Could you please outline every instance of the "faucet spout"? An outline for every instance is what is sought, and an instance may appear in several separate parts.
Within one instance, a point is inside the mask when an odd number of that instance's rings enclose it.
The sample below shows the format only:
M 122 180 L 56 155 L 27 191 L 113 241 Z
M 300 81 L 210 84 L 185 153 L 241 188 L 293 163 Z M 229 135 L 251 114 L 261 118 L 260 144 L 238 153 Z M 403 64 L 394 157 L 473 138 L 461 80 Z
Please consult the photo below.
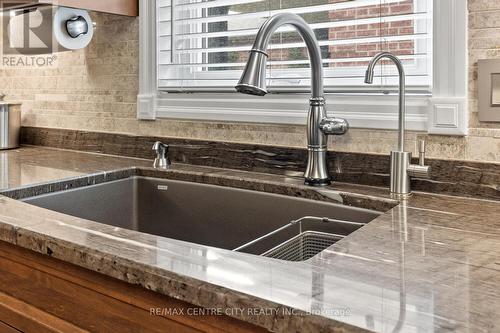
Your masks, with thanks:
M 369 84 L 373 84 L 374 74 L 374 69 L 377 63 L 381 60 L 385 58 L 391 60 L 396 66 L 398 70 L 399 76 L 399 106 L 398 121 L 399 125 L 398 140 L 398 152 L 404 152 L 405 128 L 406 106 L 405 96 L 406 92 L 405 73 L 403 65 L 399 58 L 393 54 L 388 52 L 381 52 L 373 57 L 371 61 L 368 66 L 365 77 L 365 83 Z
M 246 66 L 240 79 L 235 88 L 238 92 L 253 95 L 262 96 L 268 93 L 266 85 L 266 65 L 268 56 L 267 50 L 271 37 L 278 28 L 284 25 L 290 25 L 296 28 L 306 45 L 311 65 L 311 91 L 310 106 L 307 123 L 308 153 L 307 167 L 304 176 L 306 185 L 321 186 L 330 184 L 331 180 L 327 167 L 327 135 L 341 135 L 347 132 L 349 125 L 345 119 L 339 118 L 328 118 L 325 107 L 323 80 L 323 67 L 320 47 L 313 31 L 305 21 L 299 15 L 288 13 L 280 13 L 269 18 L 259 30 L 249 56 Z
M 309 26 L 301 17 L 295 14 L 287 13 L 282 13 L 270 17 L 260 28 L 250 52 L 250 56 L 243 74 L 240 81 L 236 87 L 237 90 L 243 93 L 249 93 L 259 95 L 265 91 L 267 94 L 265 83 L 265 75 L 266 61 L 268 56 L 267 51 L 268 45 L 272 36 L 277 29 L 284 25 L 291 25 L 296 28 L 306 44 L 311 65 L 311 98 L 323 97 L 323 72 L 321 51 L 313 30 Z M 257 88 L 254 92 L 244 90 L 248 89 L 249 85 L 253 86 Z

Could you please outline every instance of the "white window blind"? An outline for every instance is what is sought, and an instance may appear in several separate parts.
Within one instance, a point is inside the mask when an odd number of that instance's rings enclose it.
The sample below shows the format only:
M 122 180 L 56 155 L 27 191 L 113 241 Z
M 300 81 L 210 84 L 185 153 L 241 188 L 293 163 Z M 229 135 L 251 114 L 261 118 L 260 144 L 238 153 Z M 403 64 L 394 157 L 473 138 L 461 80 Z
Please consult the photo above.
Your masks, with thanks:
M 409 91 L 430 92 L 432 79 L 432 0 L 233 0 L 157 0 L 157 67 L 158 89 L 164 91 L 210 91 L 215 90 L 232 91 L 241 74 L 258 29 L 268 17 L 281 12 L 295 13 L 303 17 L 315 32 L 322 51 L 325 76 L 325 88 L 327 92 L 354 92 L 380 88 L 381 84 L 387 91 L 397 87 L 397 70 L 391 63 L 384 62 L 379 66 L 374 86 L 364 85 L 363 79 L 368 62 L 372 56 L 381 51 L 391 51 L 403 59 Z M 308 91 L 310 84 L 310 65 L 304 43 L 293 27 L 284 26 L 274 35 L 269 46 L 268 77 L 268 90 L 273 91 Z

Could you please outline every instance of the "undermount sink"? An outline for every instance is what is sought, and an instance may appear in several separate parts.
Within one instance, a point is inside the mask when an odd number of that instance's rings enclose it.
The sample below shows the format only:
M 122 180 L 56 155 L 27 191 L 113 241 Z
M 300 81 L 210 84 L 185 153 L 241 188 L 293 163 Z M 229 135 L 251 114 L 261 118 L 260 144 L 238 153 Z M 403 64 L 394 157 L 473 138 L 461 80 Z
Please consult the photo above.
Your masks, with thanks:
M 316 246 L 312 253 L 310 249 L 307 256 L 294 257 L 286 256 L 280 259 L 300 261 L 311 257 L 378 216 L 378 212 L 336 204 L 280 195 L 213 185 L 163 179 L 134 176 L 129 178 L 27 198 L 24 202 L 47 209 L 105 224 L 159 236 L 230 250 L 236 250 L 252 254 L 272 256 L 282 246 L 306 246 L 305 240 L 309 239 Z M 321 217 L 326 219 L 316 221 L 306 218 L 303 222 L 289 223 L 307 216 Z M 323 236 L 327 236 L 330 241 L 324 241 Z

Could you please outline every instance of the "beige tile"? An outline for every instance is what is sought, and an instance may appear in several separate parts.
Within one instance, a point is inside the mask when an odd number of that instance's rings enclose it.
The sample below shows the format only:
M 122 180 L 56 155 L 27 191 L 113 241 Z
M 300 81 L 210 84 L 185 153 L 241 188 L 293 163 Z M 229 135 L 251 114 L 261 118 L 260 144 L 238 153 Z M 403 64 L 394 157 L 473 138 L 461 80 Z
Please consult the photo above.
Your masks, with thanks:
M 496 0 L 468 0 L 468 7 L 470 11 L 482 11 L 500 9 L 500 3 Z
M 458 159 L 463 160 L 466 156 L 466 149 L 467 139 L 463 138 L 446 136 L 434 135 L 422 135 L 417 139 L 424 139 L 426 142 L 426 156 L 430 158 L 447 159 Z
M 54 127 L 144 135 L 169 136 L 183 138 L 297 147 L 306 147 L 305 125 L 294 125 L 254 124 L 174 120 L 140 121 L 136 120 L 136 98 L 138 90 L 138 78 L 139 28 L 138 19 L 97 13 L 91 13 L 98 26 L 94 39 L 86 49 L 73 52 L 62 52 L 57 55 L 57 67 L 42 69 L 18 68 L 0 68 L 0 74 L 3 78 L 2 91 L 7 94 L 7 100 L 23 101 L 23 124 L 27 126 Z M 469 0 L 469 86 L 470 138 L 465 138 L 427 135 L 408 131 L 405 142 L 406 149 L 416 154 L 416 143 L 419 138 L 425 138 L 428 142 L 428 156 L 447 159 L 498 160 L 498 131 L 500 123 L 480 123 L 477 116 L 477 60 L 500 58 L 500 2 L 496 0 Z M 395 147 L 398 134 L 394 131 L 358 129 L 354 128 L 346 136 L 330 138 L 329 149 L 343 151 L 386 154 Z
M 472 136 L 467 138 L 467 143 L 465 159 L 468 160 L 480 161 L 489 162 L 500 162 L 500 137 L 493 138 L 489 137 L 478 137 Z

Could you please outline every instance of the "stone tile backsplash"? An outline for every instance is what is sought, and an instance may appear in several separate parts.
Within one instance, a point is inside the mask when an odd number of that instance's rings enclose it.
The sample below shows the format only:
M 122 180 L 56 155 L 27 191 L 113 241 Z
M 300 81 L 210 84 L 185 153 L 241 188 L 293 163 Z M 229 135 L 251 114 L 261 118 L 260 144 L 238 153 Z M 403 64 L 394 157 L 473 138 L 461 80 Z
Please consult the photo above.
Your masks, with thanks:
M 23 126 L 59 128 L 140 135 L 163 136 L 214 141 L 223 141 L 294 147 L 305 147 L 305 126 L 295 125 L 253 124 L 172 120 L 140 121 L 136 120 L 136 97 L 138 89 L 138 55 L 139 51 L 138 36 L 138 18 L 133 18 L 93 13 L 98 28 L 93 41 L 89 47 L 81 51 L 58 53 L 58 66 L 51 69 L 0 68 L 0 74 L 3 78 L 2 91 L 7 94 L 7 100 L 23 101 Z M 417 132 L 409 132 L 406 137 L 407 149 L 416 152 L 416 141 L 421 138 L 428 139 L 428 156 L 432 158 L 500 162 L 500 123 L 482 123 L 478 121 L 476 96 L 477 60 L 484 58 L 500 58 L 500 2 L 496 0 L 469 0 L 469 61 L 470 133 L 468 137 L 431 136 Z M 386 154 L 396 145 L 396 132 L 385 130 L 352 129 L 348 135 L 331 139 L 330 144 L 337 151 Z

